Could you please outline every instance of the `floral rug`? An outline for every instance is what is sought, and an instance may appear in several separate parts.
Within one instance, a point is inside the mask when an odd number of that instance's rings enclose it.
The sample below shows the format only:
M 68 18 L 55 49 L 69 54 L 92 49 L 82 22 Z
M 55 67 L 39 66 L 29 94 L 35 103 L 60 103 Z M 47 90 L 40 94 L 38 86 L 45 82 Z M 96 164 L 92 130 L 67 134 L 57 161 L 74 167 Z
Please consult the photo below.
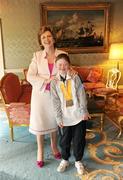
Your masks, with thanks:
M 80 178 L 83 180 L 119 180 L 123 179 L 123 144 L 119 142 L 115 141 L 111 141 L 107 140 L 107 137 L 105 132 L 96 131 L 92 131 L 87 133 L 87 155 L 89 159 L 88 158 L 87 166 L 87 170 L 86 170 L 84 175 Z M 91 166 L 89 165 L 91 162 Z M 93 165 L 93 169 L 92 171 L 92 167 Z
M 50 149 L 50 141 L 48 136 L 45 137 L 45 158 L 46 160 L 44 168 L 40 170 L 35 166 L 36 154 L 36 148 L 37 150 L 35 136 L 28 133 L 28 128 L 24 127 L 20 128 L 15 128 L 14 132 L 15 138 L 15 142 L 11 143 L 9 135 L 9 130 L 7 121 L 6 116 L 4 111 L 0 111 L 0 179 L 3 180 L 42 180 L 40 179 L 49 180 L 69 180 L 67 179 L 75 180 L 79 179 L 84 180 L 122 180 L 123 178 L 123 136 L 118 139 L 116 135 L 118 130 L 108 121 L 104 124 L 104 132 L 99 131 L 98 126 L 99 122 L 98 119 L 89 124 L 89 129 L 92 129 L 87 131 L 86 138 L 87 142 L 83 159 L 83 162 L 85 167 L 85 171 L 83 175 L 79 176 L 76 171 L 74 164 L 74 159 L 71 155 L 70 162 L 70 166 L 66 172 L 62 173 L 57 173 L 56 169 L 59 163 L 59 162 L 54 159 Z

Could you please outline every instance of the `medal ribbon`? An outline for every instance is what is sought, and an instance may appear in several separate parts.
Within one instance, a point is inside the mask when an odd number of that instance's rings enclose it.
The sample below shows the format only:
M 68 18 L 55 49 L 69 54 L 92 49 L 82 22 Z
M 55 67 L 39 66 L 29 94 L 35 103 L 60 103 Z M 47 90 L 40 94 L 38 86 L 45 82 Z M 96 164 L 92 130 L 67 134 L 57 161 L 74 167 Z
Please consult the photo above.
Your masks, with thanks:
M 72 100 L 72 93 L 71 88 L 72 90 L 71 85 L 71 80 L 67 80 L 66 82 L 66 86 L 63 82 L 61 82 L 60 87 L 66 101 Z

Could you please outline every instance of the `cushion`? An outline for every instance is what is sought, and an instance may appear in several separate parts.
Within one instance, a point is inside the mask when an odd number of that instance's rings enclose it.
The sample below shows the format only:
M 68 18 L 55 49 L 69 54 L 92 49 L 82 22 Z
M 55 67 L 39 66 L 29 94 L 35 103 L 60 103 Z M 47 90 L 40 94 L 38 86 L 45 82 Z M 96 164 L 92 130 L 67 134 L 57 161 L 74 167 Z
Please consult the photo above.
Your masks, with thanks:
M 95 86 L 96 83 L 85 82 L 83 83 L 85 90 L 92 90 L 96 87 Z
M 10 121 L 12 124 L 17 125 L 29 125 L 30 113 L 30 106 L 29 104 L 21 103 L 10 103 L 10 106 L 7 107 L 9 113 Z
M 100 68 L 92 68 L 90 71 L 89 75 L 88 75 L 86 80 L 92 82 L 97 82 L 101 79 L 102 75 L 102 69 Z
M 98 88 L 104 88 L 105 86 L 105 84 L 104 83 L 99 81 L 100 82 L 94 83 L 96 82 L 84 82 L 83 84 L 85 88 L 85 90 L 92 90 Z
M 73 69 L 78 72 L 79 75 L 83 82 L 86 81 L 88 75 L 90 71 L 90 68 L 86 67 L 72 66 Z

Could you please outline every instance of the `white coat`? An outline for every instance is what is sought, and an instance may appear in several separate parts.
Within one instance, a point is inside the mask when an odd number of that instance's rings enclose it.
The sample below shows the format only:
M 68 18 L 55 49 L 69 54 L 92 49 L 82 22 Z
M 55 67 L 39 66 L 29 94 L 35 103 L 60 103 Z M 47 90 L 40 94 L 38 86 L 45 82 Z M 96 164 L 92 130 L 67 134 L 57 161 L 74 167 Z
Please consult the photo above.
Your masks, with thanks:
M 49 78 L 50 78 L 50 72 L 48 67 L 48 63 L 45 50 L 42 50 L 35 53 L 34 54 L 32 61 L 29 67 L 29 69 L 27 75 L 27 80 L 31 83 L 32 87 L 31 107 L 30 122 L 29 131 L 33 134 L 37 135 L 40 134 L 40 135 L 47 134 L 52 132 L 57 131 L 57 125 L 56 123 L 54 114 L 51 100 L 51 96 L 50 91 L 46 90 L 45 89 L 46 85 L 44 83 L 45 80 Z M 56 57 L 60 54 L 66 52 L 56 49 L 55 52 L 55 57 Z M 54 62 L 53 72 L 52 70 L 52 75 L 55 75 L 56 73 L 55 64 Z

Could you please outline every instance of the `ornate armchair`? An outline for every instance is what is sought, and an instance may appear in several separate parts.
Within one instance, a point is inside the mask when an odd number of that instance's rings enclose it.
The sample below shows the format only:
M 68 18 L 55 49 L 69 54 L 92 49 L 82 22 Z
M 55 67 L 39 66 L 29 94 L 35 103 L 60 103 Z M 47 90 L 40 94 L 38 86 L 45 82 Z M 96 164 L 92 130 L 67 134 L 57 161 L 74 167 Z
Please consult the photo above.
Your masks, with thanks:
M 92 93 L 94 93 L 92 94 L 99 97 L 103 97 L 106 103 L 108 103 L 108 98 L 111 97 L 119 95 L 118 88 L 118 83 L 121 77 L 121 73 L 118 69 L 114 68 L 112 69 L 110 69 L 107 74 L 107 81 L 105 87 L 101 88 L 94 89 Z
M 8 119 L 10 130 L 10 134 L 12 142 L 14 139 L 14 135 L 13 128 L 16 126 L 28 126 L 29 124 L 30 107 L 31 91 L 29 85 L 25 84 L 24 85 L 20 83 L 18 76 L 13 73 L 7 73 L 7 74 L 3 76 L 0 82 L 0 91 L 3 102 Z

